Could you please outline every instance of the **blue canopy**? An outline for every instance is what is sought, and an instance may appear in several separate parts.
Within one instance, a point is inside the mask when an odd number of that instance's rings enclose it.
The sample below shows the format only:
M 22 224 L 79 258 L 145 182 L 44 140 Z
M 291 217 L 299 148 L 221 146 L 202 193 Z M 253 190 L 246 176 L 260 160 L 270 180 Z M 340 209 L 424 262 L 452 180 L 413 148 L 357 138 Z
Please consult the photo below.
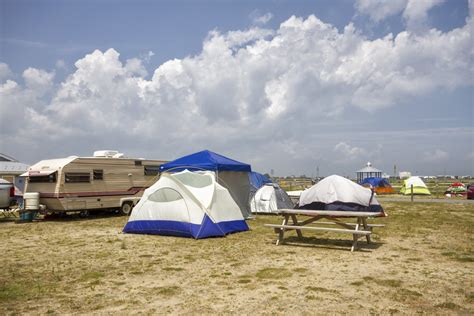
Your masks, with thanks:
M 268 183 L 272 183 L 272 181 L 265 176 L 257 172 L 250 172 L 249 175 L 250 182 L 253 187 L 257 189 L 261 188 L 264 185 Z
M 391 185 L 388 181 L 387 179 L 376 177 L 370 177 L 363 179 L 360 183 L 361 185 L 365 184 L 369 184 L 373 187 L 391 187 Z
M 179 172 L 187 169 L 191 171 L 207 170 L 216 171 L 238 171 L 251 172 L 251 166 L 247 164 L 231 159 L 208 150 L 204 150 L 187 156 L 182 157 L 160 166 L 160 171 L 162 172 L 166 171 L 171 172 Z

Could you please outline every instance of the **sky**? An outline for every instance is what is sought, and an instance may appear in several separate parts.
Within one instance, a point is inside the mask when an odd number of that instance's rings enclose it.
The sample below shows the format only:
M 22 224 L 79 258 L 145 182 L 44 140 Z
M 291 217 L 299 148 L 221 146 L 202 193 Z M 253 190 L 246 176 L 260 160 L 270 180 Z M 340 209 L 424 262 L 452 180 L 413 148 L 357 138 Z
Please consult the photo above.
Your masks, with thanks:
M 338 0 L 306 1 L 300 0 L 222 1 L 152 1 L 0 0 L 0 152 L 31 164 L 43 159 L 91 155 L 96 150 L 118 150 L 127 156 L 171 160 L 206 148 L 252 165 L 253 170 L 278 176 L 322 176 L 337 174 L 351 177 L 368 162 L 387 173 L 409 171 L 417 175 L 474 175 L 474 42 L 472 38 L 474 2 L 466 0 Z

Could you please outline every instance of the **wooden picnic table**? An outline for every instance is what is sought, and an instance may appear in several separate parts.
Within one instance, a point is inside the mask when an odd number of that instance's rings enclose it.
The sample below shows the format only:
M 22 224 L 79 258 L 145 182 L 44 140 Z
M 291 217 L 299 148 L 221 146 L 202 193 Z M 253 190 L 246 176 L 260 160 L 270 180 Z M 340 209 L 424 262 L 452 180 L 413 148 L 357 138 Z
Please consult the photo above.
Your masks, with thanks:
M 366 220 L 370 217 L 376 217 L 385 216 L 385 213 L 371 212 L 357 212 L 339 211 L 317 210 L 291 209 L 282 209 L 278 211 L 283 217 L 283 221 L 281 225 L 273 224 L 264 224 L 264 226 L 274 228 L 275 232 L 279 234 L 275 245 L 282 244 L 285 231 L 295 230 L 299 238 L 303 237 L 302 230 L 325 231 L 343 233 L 348 233 L 353 235 L 353 240 L 351 252 L 355 249 L 359 238 L 365 236 L 368 244 L 371 242 L 370 236 L 372 232 L 372 227 L 383 227 L 383 224 L 368 224 Z M 322 219 L 328 220 L 325 222 L 319 222 L 319 224 L 326 225 L 337 225 L 344 228 L 335 228 L 319 226 L 306 226 Z M 347 219 L 352 218 L 356 219 L 356 223 L 341 221 L 341 219 Z M 298 216 L 310 217 L 303 220 L 298 220 Z M 292 223 L 288 224 L 291 217 Z

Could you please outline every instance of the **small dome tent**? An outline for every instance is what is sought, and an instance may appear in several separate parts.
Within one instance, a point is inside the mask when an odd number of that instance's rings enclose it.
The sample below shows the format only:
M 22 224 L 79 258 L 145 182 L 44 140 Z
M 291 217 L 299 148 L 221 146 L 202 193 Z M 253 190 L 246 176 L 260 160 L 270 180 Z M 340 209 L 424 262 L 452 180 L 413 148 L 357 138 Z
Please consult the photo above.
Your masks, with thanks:
M 186 169 L 192 171 L 206 170 L 214 172 L 218 183 L 225 187 L 239 207 L 245 219 L 251 217 L 249 208 L 249 200 L 251 187 L 249 177 L 251 170 L 251 166 L 247 164 L 231 159 L 208 150 L 204 150 L 175 160 L 160 166 L 160 172 L 167 172 L 172 173 L 182 171 Z
M 181 172 L 172 174 L 163 174 L 157 182 L 145 191 L 141 199 L 133 209 L 129 220 L 123 229 L 124 233 L 150 234 L 180 236 L 185 237 L 202 238 L 218 236 L 225 236 L 226 234 L 248 230 L 248 227 L 237 205 L 227 190 L 215 181 L 215 175 L 211 172 L 191 172 L 186 170 Z
M 310 188 L 303 191 L 300 196 L 299 205 L 299 209 L 322 210 L 352 211 L 373 212 L 375 216 L 385 216 L 383 209 L 373 194 L 371 190 L 363 187 L 343 177 L 336 175 L 331 175 L 318 182 Z
M 294 205 L 287 193 L 276 184 L 266 184 L 259 189 L 252 198 L 250 202 L 250 206 L 252 213 L 273 213 L 278 211 L 278 209 L 290 209 L 294 207 Z
M 410 195 L 411 193 L 411 187 L 413 184 L 413 194 L 420 195 L 431 195 L 431 194 L 426 185 L 422 180 L 422 179 L 416 176 L 413 176 L 403 181 L 405 182 L 404 183 L 400 191 L 400 193 L 406 195 Z
M 374 190 L 377 194 L 381 194 L 394 193 L 393 187 L 391 185 L 387 179 L 376 177 L 370 177 L 362 180 L 360 183 L 362 186 L 369 185 L 370 185 L 370 187 L 374 189 Z

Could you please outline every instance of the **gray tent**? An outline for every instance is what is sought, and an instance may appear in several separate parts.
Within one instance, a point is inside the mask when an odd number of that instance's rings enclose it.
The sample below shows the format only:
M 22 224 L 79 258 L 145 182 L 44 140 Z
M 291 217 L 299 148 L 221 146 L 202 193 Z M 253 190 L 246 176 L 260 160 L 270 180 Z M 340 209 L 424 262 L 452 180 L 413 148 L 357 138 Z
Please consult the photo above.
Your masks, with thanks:
M 250 206 L 252 213 L 273 213 L 278 212 L 278 209 L 284 209 L 293 208 L 294 205 L 287 193 L 276 184 L 266 184 L 259 189 L 251 199 Z

